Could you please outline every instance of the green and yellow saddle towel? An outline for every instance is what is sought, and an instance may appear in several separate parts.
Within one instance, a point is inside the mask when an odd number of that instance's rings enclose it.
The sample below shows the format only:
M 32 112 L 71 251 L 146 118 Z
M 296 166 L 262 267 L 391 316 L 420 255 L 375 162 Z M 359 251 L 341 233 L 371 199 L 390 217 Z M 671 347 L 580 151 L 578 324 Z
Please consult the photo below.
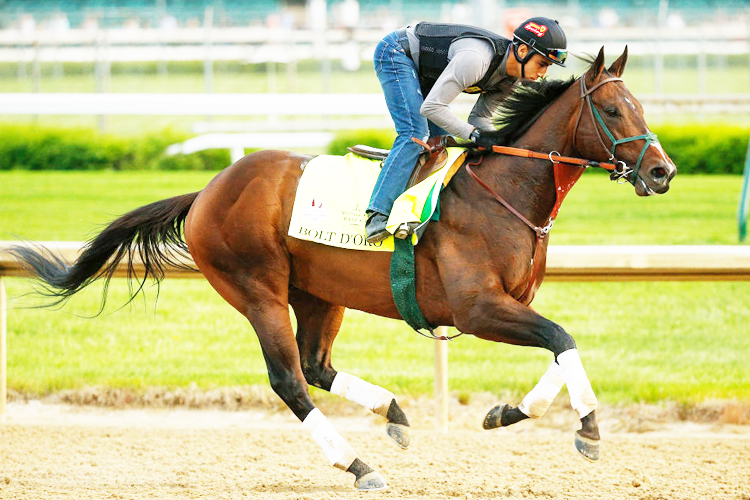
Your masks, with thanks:
M 448 159 L 445 166 L 402 194 L 395 202 L 388 220 L 387 229 L 393 234 L 402 223 L 415 223 L 420 225 L 409 240 L 399 240 L 391 236 L 376 244 L 367 244 L 365 230 L 366 210 L 371 194 L 380 171 L 380 161 L 363 158 L 351 153 L 344 156 L 321 155 L 312 159 L 306 166 L 298 186 L 288 234 L 292 237 L 341 248 L 371 251 L 384 251 L 393 252 L 391 264 L 391 279 L 395 303 L 404 320 L 415 329 L 432 328 L 423 317 L 416 302 L 414 272 L 414 248 L 428 223 L 439 218 L 439 195 L 463 162 L 467 153 L 463 148 L 448 148 Z

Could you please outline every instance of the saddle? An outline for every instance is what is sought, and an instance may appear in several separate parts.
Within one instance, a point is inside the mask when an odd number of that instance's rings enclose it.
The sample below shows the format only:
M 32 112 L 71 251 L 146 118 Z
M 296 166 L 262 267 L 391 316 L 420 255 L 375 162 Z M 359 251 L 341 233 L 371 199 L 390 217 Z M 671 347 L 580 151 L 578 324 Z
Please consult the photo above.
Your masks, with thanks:
M 407 189 L 419 183 L 444 166 L 448 158 L 446 148 L 459 146 L 452 136 L 437 136 L 429 139 L 426 143 L 416 138 L 411 138 L 414 142 L 421 145 L 424 149 L 418 158 L 407 185 Z M 346 149 L 358 156 L 370 159 L 384 161 L 391 150 L 378 148 L 365 145 L 354 145 Z

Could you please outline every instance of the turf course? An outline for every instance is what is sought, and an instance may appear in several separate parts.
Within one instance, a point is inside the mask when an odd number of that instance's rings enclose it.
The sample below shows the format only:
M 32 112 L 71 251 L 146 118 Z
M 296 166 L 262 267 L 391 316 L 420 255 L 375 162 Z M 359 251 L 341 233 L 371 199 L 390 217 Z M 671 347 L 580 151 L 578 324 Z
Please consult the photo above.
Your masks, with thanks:
M 149 288 L 145 297 L 120 310 L 128 295 L 125 280 L 113 280 L 108 308 L 101 317 L 85 319 L 98 311 L 99 289 L 94 285 L 60 311 L 21 309 L 22 304 L 34 303 L 31 297 L 12 298 L 8 327 L 9 389 L 28 394 L 45 394 L 63 389 L 96 386 L 144 390 L 150 386 L 208 388 L 268 383 L 257 340 L 246 322 L 202 280 L 166 280 L 155 308 L 156 288 Z M 750 283 L 547 283 L 541 288 L 533 307 L 574 334 L 593 385 L 601 400 L 608 403 L 671 400 L 690 404 L 708 399 L 750 399 L 750 373 L 747 368 Z M 589 171 L 568 197 L 552 234 L 552 244 L 736 244 L 736 214 L 741 178 L 724 176 L 677 176 L 668 195 L 650 199 L 636 198 L 631 187 L 612 184 L 606 176 Z M 48 172 L 0 172 L 0 239 L 81 240 L 96 233 L 96 226 L 123 212 L 152 201 L 201 189 L 213 174 L 202 172 L 106 172 L 84 173 Z M 334 365 L 404 395 L 430 394 L 433 382 L 433 344 L 409 330 L 404 323 L 349 311 L 334 350 Z M 546 351 L 490 343 L 462 336 L 450 345 L 450 386 L 457 395 L 485 391 L 501 394 L 520 394 L 530 389 L 552 359 Z M 30 289 L 27 279 L 4 279 L 10 297 L 17 297 Z

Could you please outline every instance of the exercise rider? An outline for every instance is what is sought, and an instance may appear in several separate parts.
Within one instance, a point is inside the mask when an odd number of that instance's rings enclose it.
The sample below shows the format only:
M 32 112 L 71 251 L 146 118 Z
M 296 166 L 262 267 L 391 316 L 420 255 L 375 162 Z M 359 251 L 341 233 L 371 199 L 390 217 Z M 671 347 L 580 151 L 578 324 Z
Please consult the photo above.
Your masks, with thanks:
M 412 136 L 421 139 L 448 134 L 472 141 L 487 148 L 496 140 L 489 132 L 494 130 L 491 119 L 498 106 L 513 90 L 519 80 L 535 80 L 543 77 L 551 63 L 563 66 L 567 55 L 565 34 L 556 20 L 536 16 L 524 22 L 515 30 L 512 41 L 486 30 L 466 25 L 421 23 L 398 30 L 386 36 L 377 46 L 374 57 L 374 66 L 398 135 L 378 177 L 367 211 L 367 242 L 376 243 L 387 237 L 386 223 L 394 201 L 404 190 L 422 147 L 412 141 Z M 449 105 L 461 92 L 481 94 L 465 123 L 450 110 Z

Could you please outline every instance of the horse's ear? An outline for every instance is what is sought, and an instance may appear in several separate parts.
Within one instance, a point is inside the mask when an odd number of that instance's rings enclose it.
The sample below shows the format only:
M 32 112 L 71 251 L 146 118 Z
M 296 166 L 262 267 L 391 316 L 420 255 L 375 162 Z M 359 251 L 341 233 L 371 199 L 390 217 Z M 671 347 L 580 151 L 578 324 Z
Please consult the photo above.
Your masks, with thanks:
M 591 66 L 586 73 L 586 82 L 588 86 L 593 85 L 598 79 L 602 72 L 604 68 L 604 47 L 602 46 L 596 58 Z
M 618 77 L 619 77 L 623 74 L 625 65 L 626 65 L 628 54 L 628 49 L 626 44 L 624 51 L 620 57 L 611 65 L 608 71 Z

